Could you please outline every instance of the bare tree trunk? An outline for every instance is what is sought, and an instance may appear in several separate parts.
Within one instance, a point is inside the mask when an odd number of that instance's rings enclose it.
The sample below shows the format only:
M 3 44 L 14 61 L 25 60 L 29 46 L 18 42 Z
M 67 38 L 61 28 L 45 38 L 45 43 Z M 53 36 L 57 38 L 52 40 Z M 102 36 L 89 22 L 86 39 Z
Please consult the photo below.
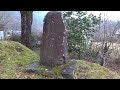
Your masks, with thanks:
M 32 15 L 33 11 L 20 11 L 21 15 L 21 43 L 26 46 L 26 47 L 31 48 L 31 29 L 33 17 L 33 13 Z

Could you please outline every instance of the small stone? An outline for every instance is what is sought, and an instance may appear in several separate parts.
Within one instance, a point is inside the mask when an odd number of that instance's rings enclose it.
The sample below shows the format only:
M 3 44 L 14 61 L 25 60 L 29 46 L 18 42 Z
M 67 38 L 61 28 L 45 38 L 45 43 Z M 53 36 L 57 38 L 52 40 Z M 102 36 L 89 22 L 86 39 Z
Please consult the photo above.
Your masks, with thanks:
M 36 64 L 33 64 L 25 70 L 27 71 L 25 72 L 35 72 L 38 67 L 39 67 L 38 63 L 34 63 Z
M 48 71 L 48 69 L 45 69 L 45 71 Z
M 66 72 L 66 70 L 63 70 L 63 72 Z

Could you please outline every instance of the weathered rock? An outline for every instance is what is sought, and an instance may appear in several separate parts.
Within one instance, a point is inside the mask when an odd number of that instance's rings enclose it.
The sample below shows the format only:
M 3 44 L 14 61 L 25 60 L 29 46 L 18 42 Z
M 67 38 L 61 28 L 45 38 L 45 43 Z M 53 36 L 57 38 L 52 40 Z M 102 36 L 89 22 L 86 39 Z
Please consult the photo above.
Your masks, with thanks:
M 45 16 L 43 28 L 43 35 L 41 43 L 40 54 L 40 64 L 50 66 L 55 66 L 59 65 L 64 64 L 66 63 L 68 59 L 68 55 L 67 40 L 65 26 L 63 22 L 62 16 L 61 12 L 53 11 L 52 12 L 48 12 L 46 16 Z
M 29 66 L 26 70 L 26 72 L 35 72 L 39 66 L 39 64 L 37 63 L 32 64 L 30 67 Z
M 69 61 L 72 63 L 66 67 L 62 69 L 61 75 L 67 79 L 74 79 L 74 75 L 77 67 L 77 62 L 78 61 L 74 60 Z

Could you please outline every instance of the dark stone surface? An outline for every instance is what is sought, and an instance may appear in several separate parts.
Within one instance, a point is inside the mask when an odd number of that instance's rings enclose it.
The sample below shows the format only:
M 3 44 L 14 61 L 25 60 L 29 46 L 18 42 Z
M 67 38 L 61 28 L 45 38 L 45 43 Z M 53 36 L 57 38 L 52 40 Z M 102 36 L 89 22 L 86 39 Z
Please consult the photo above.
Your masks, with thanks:
M 77 67 L 77 61 L 75 60 L 71 60 L 71 64 L 68 66 L 62 69 L 62 73 L 61 71 L 62 76 L 66 78 L 67 79 L 73 79 L 74 77 L 75 72 Z
M 43 32 L 40 51 L 40 64 L 50 66 L 55 66 L 65 64 L 68 60 L 68 53 L 67 40 L 65 26 L 63 22 L 62 16 L 61 12 L 53 11 L 49 12 L 48 12 L 44 19 Z

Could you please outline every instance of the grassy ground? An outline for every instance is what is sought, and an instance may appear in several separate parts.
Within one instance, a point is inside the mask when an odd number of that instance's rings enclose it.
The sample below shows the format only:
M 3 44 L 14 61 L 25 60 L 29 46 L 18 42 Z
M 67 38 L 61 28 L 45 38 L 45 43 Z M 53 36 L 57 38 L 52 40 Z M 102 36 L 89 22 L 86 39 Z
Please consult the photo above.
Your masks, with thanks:
M 32 50 L 33 51 L 39 56 L 40 54 L 40 48 L 38 47 L 33 47 Z
M 25 76 L 21 77 L 20 74 L 24 68 L 28 66 L 28 65 L 33 63 L 34 62 L 38 61 L 38 57 L 39 58 L 32 50 L 30 50 L 21 44 L 17 42 L 9 41 L 0 41 L 0 78 L 22 78 Z
M 84 79 L 115 79 L 120 78 L 120 77 L 117 73 L 113 72 L 106 68 L 94 63 L 83 61 L 85 60 L 82 60 L 78 62 L 78 64 L 77 73 L 76 71 L 77 78 Z
M 27 48 L 21 44 L 17 42 L 9 41 L 0 41 L 0 78 L 3 79 L 64 79 L 61 75 L 61 71 L 62 67 L 59 66 L 59 67 L 52 68 L 43 66 L 39 66 L 41 67 L 37 68 L 36 73 L 28 73 L 24 71 L 27 67 L 31 65 L 31 64 L 39 61 L 39 54 L 37 48 L 35 51 L 37 52 L 34 52 L 31 50 Z M 120 76 L 118 74 L 111 71 L 105 68 L 100 66 L 100 65 L 88 62 L 81 60 L 78 61 L 77 69 L 76 74 L 75 72 L 74 78 L 79 79 L 114 79 L 119 78 L 120 80 Z
M 112 43 L 110 47 L 108 52 L 110 52 L 110 53 L 107 59 L 105 67 L 108 68 L 113 71 L 118 73 L 120 76 L 120 44 L 116 43 Z M 96 49 L 100 47 L 102 44 L 101 42 L 94 42 L 92 48 Z M 110 44 L 109 42 L 108 45 Z

